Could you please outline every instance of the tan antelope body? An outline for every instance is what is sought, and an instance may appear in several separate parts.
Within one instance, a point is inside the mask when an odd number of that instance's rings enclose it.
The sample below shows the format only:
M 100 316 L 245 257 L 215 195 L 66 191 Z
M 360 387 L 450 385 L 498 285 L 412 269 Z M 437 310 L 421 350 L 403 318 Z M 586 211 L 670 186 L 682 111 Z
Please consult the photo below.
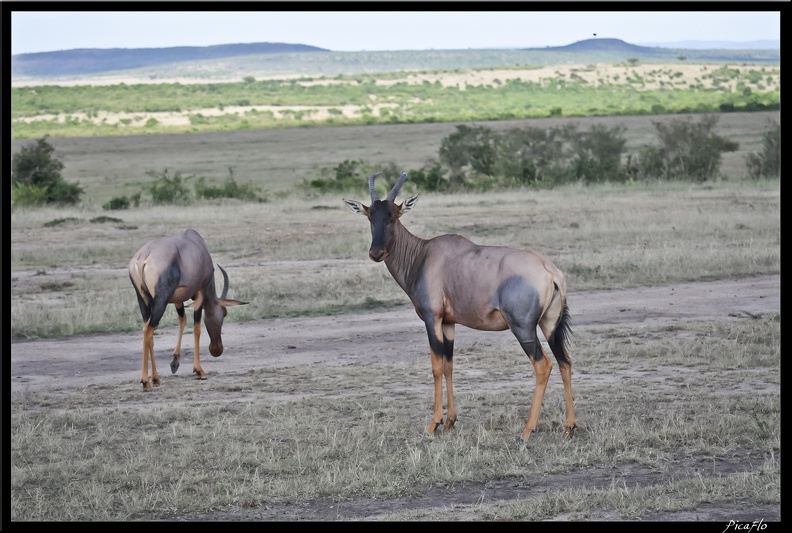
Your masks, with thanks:
M 170 366 L 173 374 L 178 370 L 182 337 L 186 321 L 184 301 L 193 300 L 187 307 L 193 307 L 194 360 L 193 371 L 199 379 L 206 380 L 206 375 L 200 364 L 199 346 L 202 313 L 205 312 L 205 324 L 210 340 L 209 351 L 215 358 L 223 353 L 221 330 L 228 306 L 243 305 L 249 302 L 226 299 L 229 283 L 226 271 L 219 265 L 224 281 L 222 296 L 216 294 L 213 262 L 203 239 L 194 229 L 187 229 L 182 235 L 151 240 L 142 246 L 129 262 L 129 276 L 135 289 L 144 324 L 143 333 L 143 350 L 141 382 L 145 391 L 150 391 L 152 384 L 159 387 L 160 379 L 155 365 L 153 336 L 168 304 L 174 304 L 177 310 L 179 327 L 177 341 Z M 147 366 L 151 362 L 151 379 L 149 379 Z
M 519 250 L 501 246 L 480 246 L 459 235 L 442 235 L 426 240 L 413 235 L 400 222 L 400 217 L 411 210 L 417 201 L 416 195 L 397 205 L 394 201 L 407 176 L 404 172 L 384 201 L 378 198 L 374 185 L 375 173 L 368 178 L 372 202 L 369 207 L 352 200 L 343 200 L 353 212 L 367 217 L 371 223 L 372 239 L 369 256 L 375 262 L 384 261 L 392 276 L 410 298 L 418 315 L 425 324 L 428 335 L 434 382 L 434 410 L 425 433 L 432 434 L 443 423 L 442 382 L 445 376 L 448 406 L 444 427 L 449 430 L 457 420 L 453 389 L 453 350 L 455 323 L 479 330 L 499 331 L 510 329 L 533 364 L 536 382 L 527 423 L 518 441 L 524 442 L 536 428 L 542 403 L 552 366 L 537 335 L 537 327 L 541 330 L 559 365 L 565 390 L 566 412 L 565 434 L 571 436 L 576 426 L 571 385 L 571 361 L 566 345 L 570 329 L 570 318 L 566 301 L 566 283 L 564 275 L 549 259 L 532 250 Z

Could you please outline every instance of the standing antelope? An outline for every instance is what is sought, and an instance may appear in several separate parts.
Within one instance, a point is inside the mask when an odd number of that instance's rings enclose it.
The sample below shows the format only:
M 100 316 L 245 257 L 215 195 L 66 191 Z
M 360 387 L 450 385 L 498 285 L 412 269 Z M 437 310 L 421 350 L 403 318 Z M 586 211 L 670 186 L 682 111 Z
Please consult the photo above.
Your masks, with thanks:
M 206 375 L 200 364 L 199 349 L 202 310 L 206 312 L 204 321 L 210 338 L 209 351 L 214 358 L 220 356 L 224 350 L 220 334 L 227 307 L 250 303 L 226 298 L 229 286 L 228 275 L 219 264 L 224 280 L 222 295 L 217 297 L 215 286 L 213 262 L 203 238 L 194 230 L 189 228 L 180 236 L 159 238 L 147 242 L 132 258 L 129 264 L 129 275 L 135 289 L 144 324 L 143 333 L 143 352 L 141 382 L 145 391 L 150 391 L 152 384 L 159 387 L 160 379 L 155 364 L 153 335 L 169 303 L 173 303 L 177 309 L 179 326 L 177 341 L 170 366 L 173 374 L 179 367 L 181 342 L 186 321 L 184 301 L 195 300 L 185 307 L 193 307 L 194 358 L 193 369 L 198 379 L 205 380 Z M 150 382 L 147 368 L 149 360 L 152 369 Z
M 426 432 L 429 436 L 443 423 L 442 380 L 445 376 L 448 405 L 444 429 L 450 429 L 457 420 L 452 381 L 455 323 L 479 330 L 498 331 L 510 329 L 533 364 L 536 382 L 526 426 L 517 440 L 523 444 L 535 430 L 552 366 L 536 334 L 538 325 L 559 365 L 565 390 L 566 412 L 565 435 L 572 436 L 576 427 L 571 384 L 571 360 L 565 344 L 572 329 L 566 299 L 566 283 L 564 275 L 549 259 L 532 250 L 520 250 L 499 246 L 480 246 L 459 235 L 447 234 L 426 240 L 413 235 L 400 223 L 400 217 L 413 209 L 418 199 L 417 194 L 396 205 L 395 198 L 408 175 L 404 172 L 383 201 L 379 199 L 374 184 L 375 174 L 369 175 L 370 207 L 353 200 L 343 200 L 352 212 L 366 216 L 370 222 L 372 237 L 369 256 L 375 263 L 384 261 L 392 276 L 410 298 L 420 319 L 425 323 L 428 336 L 434 383 L 434 410 Z

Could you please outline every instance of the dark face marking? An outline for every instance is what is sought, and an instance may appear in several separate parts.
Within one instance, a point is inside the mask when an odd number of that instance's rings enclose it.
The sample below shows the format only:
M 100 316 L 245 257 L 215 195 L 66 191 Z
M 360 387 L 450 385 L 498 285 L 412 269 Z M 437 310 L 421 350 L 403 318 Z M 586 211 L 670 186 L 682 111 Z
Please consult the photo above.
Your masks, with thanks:
M 218 357 L 222 354 L 224 349 L 222 341 L 221 332 L 224 319 L 227 313 L 225 307 L 217 303 L 210 305 L 205 305 L 206 317 L 204 322 L 210 338 L 209 351 L 212 356 Z
M 372 203 L 369 209 L 368 217 L 371 224 L 372 240 L 369 252 L 369 258 L 376 262 L 380 262 L 386 259 L 388 250 L 390 246 L 392 231 L 392 223 L 398 219 L 398 208 L 394 202 L 377 200 Z

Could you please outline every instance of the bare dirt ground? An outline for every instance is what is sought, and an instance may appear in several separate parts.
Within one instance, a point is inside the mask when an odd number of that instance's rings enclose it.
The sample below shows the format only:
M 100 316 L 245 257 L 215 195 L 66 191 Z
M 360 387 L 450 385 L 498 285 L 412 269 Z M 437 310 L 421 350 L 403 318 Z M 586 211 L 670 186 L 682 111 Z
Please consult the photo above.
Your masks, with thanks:
M 386 310 L 326 317 L 305 317 L 238 323 L 227 321 L 222 332 L 226 351 L 220 358 L 202 357 L 202 363 L 209 379 L 201 384 L 240 381 L 255 370 L 284 368 L 299 365 L 345 365 L 366 362 L 409 360 L 425 355 L 428 370 L 429 360 L 424 329 L 410 305 Z M 573 292 L 568 295 L 576 337 L 587 329 L 654 327 L 687 320 L 708 321 L 735 321 L 780 311 L 780 275 L 622 290 Z M 185 520 L 239 521 L 249 520 L 288 521 L 374 520 L 386 513 L 455 505 L 464 506 L 527 497 L 555 487 L 610 487 L 615 477 L 632 487 L 663 482 L 668 476 L 635 466 L 616 470 L 593 469 L 545 477 L 535 483 L 509 479 L 433 488 L 421 497 L 376 501 L 365 498 L 342 502 L 322 500 L 181 517 Z M 45 393 L 54 396 L 111 387 L 123 395 L 139 395 L 141 336 L 137 333 L 117 333 L 11 343 L 10 383 L 12 400 L 27 394 Z M 640 517 L 644 520 L 681 521 L 753 521 L 780 521 L 780 505 L 750 505 L 740 509 L 703 506 L 694 511 Z M 168 366 L 176 328 L 162 328 L 155 341 L 164 390 L 181 380 L 191 379 L 191 335 L 187 335 L 180 370 L 172 375 Z M 722 475 L 743 471 L 743 463 L 763 460 L 748 453 L 744 456 L 706 462 L 690 460 L 673 466 L 674 476 L 694 476 L 699 472 Z M 459 326 L 455 343 L 459 347 L 480 343 L 506 343 L 514 340 L 508 332 L 479 332 Z M 237 399 L 227 386 L 220 389 L 202 386 L 202 394 L 217 396 L 217 401 L 243 400 L 245 388 L 240 386 Z M 603 512 L 589 520 L 621 520 L 612 513 Z M 431 388 L 429 377 L 425 384 L 412 384 Z M 305 390 L 296 389 L 292 394 L 306 394 Z M 562 515 L 553 520 L 569 520 Z M 458 518 L 465 521 L 464 510 Z

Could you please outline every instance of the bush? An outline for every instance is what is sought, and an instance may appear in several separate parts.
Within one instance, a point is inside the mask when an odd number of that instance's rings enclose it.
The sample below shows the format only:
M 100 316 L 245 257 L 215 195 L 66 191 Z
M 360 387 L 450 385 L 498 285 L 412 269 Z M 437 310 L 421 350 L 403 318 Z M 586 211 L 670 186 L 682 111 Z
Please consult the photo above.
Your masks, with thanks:
M 563 159 L 563 142 L 558 128 L 544 129 L 530 127 L 525 129 L 515 128 L 505 131 L 501 136 L 498 143 L 497 161 L 495 167 L 496 174 L 519 184 L 534 184 L 542 180 L 542 170 L 547 168 L 555 161 Z
M 130 197 L 126 196 L 118 197 L 114 197 L 107 203 L 102 206 L 103 210 L 117 210 L 128 209 L 130 205 L 134 205 L 134 207 L 138 207 L 140 202 L 141 193 L 137 193 Z
M 426 191 L 431 191 L 435 192 L 448 190 L 450 184 L 449 180 L 442 176 L 444 172 L 440 163 L 436 162 L 417 170 L 413 170 L 408 173 L 410 182 L 419 190 Z
M 12 157 L 11 166 L 12 202 L 18 205 L 56 204 L 75 204 L 79 202 L 84 190 L 79 184 L 67 183 L 60 174 L 64 166 L 62 162 L 53 156 L 54 148 L 44 137 L 31 144 L 24 146 Z
M 768 124 L 769 128 L 763 135 L 762 151 L 750 153 L 746 156 L 746 162 L 749 177 L 753 179 L 758 179 L 762 177 L 768 177 L 773 178 L 780 177 L 781 154 L 780 145 L 780 126 L 775 120 L 770 120 Z
M 443 139 L 439 151 L 439 160 L 450 168 L 450 183 L 453 188 L 464 184 L 468 168 L 485 176 L 492 176 L 497 153 L 496 142 L 496 136 L 489 128 L 482 126 L 471 127 L 464 125 L 458 125 L 456 132 Z
M 568 139 L 573 155 L 572 165 L 574 166 L 576 179 L 588 183 L 613 182 L 624 182 L 628 176 L 622 167 L 621 159 L 627 141 L 623 134 L 627 129 L 621 125 L 609 128 L 594 124 L 588 132 L 567 131 Z
M 233 176 L 233 169 L 229 167 L 229 172 L 230 176 L 222 186 L 207 185 L 204 177 L 200 177 L 195 184 L 195 188 L 196 198 L 201 199 L 233 198 L 245 201 L 256 201 L 261 202 L 267 200 L 259 195 L 260 189 L 250 184 L 238 184 Z
M 102 205 L 103 210 L 119 210 L 128 209 L 130 205 L 130 199 L 126 196 L 121 197 L 114 197 L 107 203 Z
M 182 178 L 180 171 L 172 176 L 168 176 L 168 171 L 166 168 L 163 172 L 159 173 L 155 171 L 146 171 L 146 174 L 156 179 L 155 182 L 148 186 L 148 190 L 152 197 L 152 200 L 155 205 L 172 204 L 177 204 L 186 205 L 191 203 L 192 199 L 189 191 L 186 185 L 187 180 L 191 179 L 193 176 Z
M 550 129 L 530 128 L 523 129 L 515 128 L 497 134 L 484 127 L 472 128 L 458 125 L 457 132 L 442 140 L 440 154 L 441 161 L 450 167 L 451 183 L 462 184 L 474 176 L 478 178 L 475 186 L 488 188 L 502 180 L 504 184 L 537 185 L 545 186 L 576 181 L 588 183 L 612 181 L 624 182 L 628 176 L 621 162 L 626 143 L 624 127 L 593 126 L 588 132 L 579 132 L 575 123 Z
M 13 205 L 25 206 L 42 205 L 47 203 L 47 191 L 46 187 L 31 185 L 12 185 L 11 198 Z
M 374 166 L 363 160 L 350 160 L 346 159 L 333 168 L 323 167 L 320 171 L 321 178 L 303 182 L 304 187 L 315 189 L 322 193 L 347 191 L 354 192 L 359 192 L 363 184 L 367 185 L 368 175 L 375 173 L 381 173 L 377 183 L 385 182 L 388 187 L 392 186 L 401 174 L 394 163 L 389 163 L 385 165 Z
M 638 181 L 646 181 L 658 179 L 662 176 L 667 175 L 665 152 L 659 147 L 648 145 L 641 147 L 636 155 L 629 155 L 626 166 L 628 174 L 631 179 Z
M 356 160 L 345 160 L 336 166 L 331 168 L 323 167 L 319 173 L 324 177 L 312 180 L 304 184 L 323 193 L 332 192 L 337 192 L 359 188 L 364 178 L 368 176 L 363 169 L 365 162 Z M 331 172 L 333 176 L 328 176 Z
M 737 150 L 740 145 L 712 132 L 719 119 L 716 115 L 705 115 L 697 124 L 689 120 L 674 119 L 666 124 L 654 122 L 660 142 L 660 147 L 654 148 L 646 147 L 641 150 L 635 162 L 631 162 L 630 173 L 636 177 L 673 180 L 686 180 L 701 182 L 715 179 L 720 168 L 723 153 Z

